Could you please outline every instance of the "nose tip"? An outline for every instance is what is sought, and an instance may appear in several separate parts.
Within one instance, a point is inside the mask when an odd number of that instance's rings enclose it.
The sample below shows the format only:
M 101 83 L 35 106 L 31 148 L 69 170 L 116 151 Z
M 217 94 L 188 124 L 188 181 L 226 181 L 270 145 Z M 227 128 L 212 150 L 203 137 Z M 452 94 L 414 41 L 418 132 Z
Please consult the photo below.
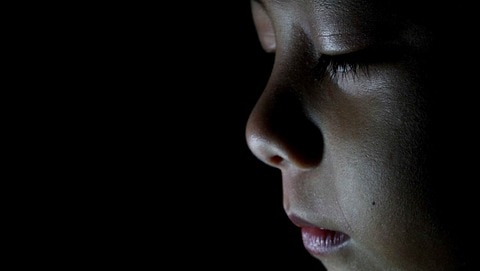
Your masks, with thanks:
M 246 135 L 247 145 L 255 156 L 268 165 L 282 169 L 282 168 L 290 166 L 305 170 L 316 167 L 321 161 L 323 150 L 323 142 L 322 135 L 319 128 L 303 113 L 304 111 L 299 101 L 290 97 L 277 97 L 270 99 L 264 93 L 250 114 L 246 129 Z
M 281 149 L 276 146 L 275 147 L 275 143 L 271 142 L 267 139 L 261 137 L 255 133 L 249 133 L 248 131 L 251 130 L 247 128 L 247 142 L 249 148 L 256 157 L 265 163 L 271 166 L 280 168 L 282 164 L 285 160 L 289 160 L 287 154 L 283 153 Z

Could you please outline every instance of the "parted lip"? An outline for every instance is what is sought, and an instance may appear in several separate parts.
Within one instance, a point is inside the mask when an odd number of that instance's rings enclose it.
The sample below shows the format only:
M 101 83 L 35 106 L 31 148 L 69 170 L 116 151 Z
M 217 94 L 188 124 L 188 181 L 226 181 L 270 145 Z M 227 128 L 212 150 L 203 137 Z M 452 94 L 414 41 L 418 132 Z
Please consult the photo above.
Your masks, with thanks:
M 327 229 L 317 226 L 295 215 L 289 215 L 290 220 L 298 227 L 300 227 L 302 232 L 302 240 L 307 251 L 311 254 L 315 256 L 324 257 L 338 250 L 342 247 L 346 245 L 350 238 L 347 234 L 339 231 Z

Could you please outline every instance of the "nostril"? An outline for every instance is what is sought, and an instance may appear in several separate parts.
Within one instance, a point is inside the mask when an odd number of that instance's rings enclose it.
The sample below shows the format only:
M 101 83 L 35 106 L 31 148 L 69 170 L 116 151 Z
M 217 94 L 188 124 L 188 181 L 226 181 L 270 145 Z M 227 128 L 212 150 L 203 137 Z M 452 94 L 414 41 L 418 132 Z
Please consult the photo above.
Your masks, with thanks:
M 270 158 L 270 163 L 274 165 L 279 165 L 283 160 L 283 158 L 281 156 L 275 155 Z

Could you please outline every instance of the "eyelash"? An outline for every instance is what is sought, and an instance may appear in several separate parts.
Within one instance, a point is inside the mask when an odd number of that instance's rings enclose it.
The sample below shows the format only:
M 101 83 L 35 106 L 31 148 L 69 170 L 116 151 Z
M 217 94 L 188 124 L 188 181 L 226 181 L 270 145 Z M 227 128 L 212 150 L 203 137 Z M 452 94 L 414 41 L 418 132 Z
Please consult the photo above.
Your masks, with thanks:
M 335 56 L 327 55 L 322 55 L 318 60 L 317 65 L 313 68 L 315 78 L 319 80 L 323 79 L 327 76 L 333 79 L 338 79 L 339 74 L 344 78 L 348 75 L 352 75 L 353 79 L 357 77 L 361 74 L 367 75 L 368 77 L 369 71 L 369 65 L 376 61 L 366 58 L 363 53 L 361 54 L 351 54 Z
M 332 56 L 333 55 L 321 55 L 316 65 L 313 69 L 316 80 L 322 80 L 328 76 L 332 79 L 338 79 L 340 75 L 344 78 L 351 74 L 353 80 L 361 75 L 369 76 L 369 71 L 372 66 L 376 64 L 387 63 L 392 63 L 398 61 L 403 57 L 405 52 L 400 48 L 374 48 L 352 53 Z

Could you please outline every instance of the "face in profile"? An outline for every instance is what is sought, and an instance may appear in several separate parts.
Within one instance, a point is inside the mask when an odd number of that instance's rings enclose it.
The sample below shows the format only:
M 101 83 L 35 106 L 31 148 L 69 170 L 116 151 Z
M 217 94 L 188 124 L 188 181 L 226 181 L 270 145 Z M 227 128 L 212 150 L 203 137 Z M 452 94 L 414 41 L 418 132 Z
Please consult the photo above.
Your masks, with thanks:
M 301 233 L 306 250 L 329 270 L 457 270 L 459 265 L 452 236 L 438 202 L 440 189 L 431 174 L 432 156 L 435 151 L 432 136 L 434 113 L 431 105 L 434 34 L 427 19 L 418 14 L 412 14 L 397 1 L 307 0 L 260 0 L 252 2 L 253 17 L 260 42 L 264 50 L 276 56 L 269 80 L 250 116 L 246 129 L 247 143 L 254 155 L 267 164 L 280 170 L 282 174 L 283 202 L 286 213 L 293 223 L 301 228 Z

